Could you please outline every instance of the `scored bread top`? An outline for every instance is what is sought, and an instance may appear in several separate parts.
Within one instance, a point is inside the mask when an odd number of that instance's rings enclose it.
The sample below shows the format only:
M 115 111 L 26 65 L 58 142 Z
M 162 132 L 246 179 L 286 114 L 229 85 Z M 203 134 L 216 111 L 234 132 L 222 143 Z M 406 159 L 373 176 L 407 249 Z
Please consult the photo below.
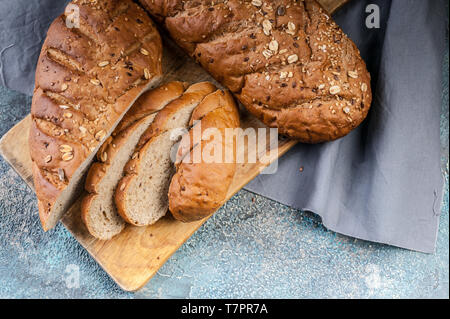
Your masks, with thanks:
M 72 176 L 92 152 L 105 138 L 108 133 L 130 105 L 145 88 L 162 74 L 161 63 L 162 46 L 159 33 L 145 11 L 131 0 L 75 0 L 71 2 L 79 11 L 79 26 L 69 28 L 66 24 L 68 18 L 64 13 L 51 24 L 38 61 L 34 96 L 32 102 L 32 123 L 29 140 L 30 152 L 33 163 L 33 174 L 41 221 L 45 230 L 55 226 L 47 223 L 52 207 L 60 194 L 69 184 Z
M 219 81 L 230 89 L 247 109 L 269 126 L 279 128 L 279 132 L 308 143 L 316 143 L 335 139 L 344 136 L 361 123 L 367 115 L 371 102 L 370 76 L 357 48 L 315 0 L 249 0 L 245 1 L 239 0 L 200 1 L 194 0 L 140 0 L 147 10 L 162 21 L 174 40 L 192 56 Z

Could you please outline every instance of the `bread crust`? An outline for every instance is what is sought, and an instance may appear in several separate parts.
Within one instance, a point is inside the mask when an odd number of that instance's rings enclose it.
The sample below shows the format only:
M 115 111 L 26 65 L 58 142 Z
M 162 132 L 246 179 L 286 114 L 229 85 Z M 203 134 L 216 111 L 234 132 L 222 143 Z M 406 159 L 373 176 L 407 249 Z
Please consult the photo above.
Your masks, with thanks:
M 151 84 L 160 78 L 162 73 L 161 61 L 162 45 L 158 31 L 144 10 L 131 0 L 103 0 L 91 1 L 75 0 L 71 3 L 79 8 L 79 28 L 69 28 L 66 24 L 66 15 L 61 15 L 51 24 L 37 64 L 35 90 L 32 103 L 32 125 L 29 138 L 30 152 L 33 163 L 33 176 L 39 204 L 39 211 L 44 231 L 54 227 L 61 212 L 55 213 L 62 207 L 54 207 L 57 200 L 70 183 L 73 176 L 78 169 L 106 137 L 135 99 Z
M 219 81 L 230 89 L 248 110 L 270 127 L 277 127 L 280 133 L 307 143 L 318 143 L 333 140 L 346 135 L 366 118 L 371 102 L 370 76 L 357 48 L 315 0 L 298 1 L 294 0 L 252 1 L 229 0 L 223 1 L 140 0 L 150 13 L 162 20 L 173 39 Z
M 173 176 L 169 189 L 169 210 L 176 219 L 185 222 L 192 222 L 203 218 L 215 212 L 225 201 L 236 170 L 236 145 L 235 138 L 227 141 L 225 137 L 225 129 L 232 129 L 240 127 L 239 113 L 231 94 L 227 91 L 218 90 L 206 97 L 193 113 L 192 122 L 199 121 L 196 125 L 201 124 L 201 133 L 210 128 L 215 128 L 221 135 L 222 161 L 209 163 L 203 160 L 199 163 L 193 162 L 195 149 L 200 146 L 195 144 L 190 151 L 190 157 L 185 156 L 186 150 L 181 150 L 183 143 L 180 144 L 179 151 L 183 159 L 177 167 L 177 173 Z M 202 153 L 210 145 L 215 142 L 213 137 L 201 141 Z M 228 147 L 233 150 L 233 159 L 230 163 L 225 161 L 225 149 Z M 191 141 L 188 145 L 193 145 L 192 128 L 187 137 Z
M 138 226 L 143 226 L 136 221 L 129 215 L 126 203 L 126 197 L 132 181 L 139 173 L 142 155 L 146 152 L 147 148 L 151 146 L 152 140 L 170 129 L 167 125 L 167 122 L 180 110 L 187 106 L 185 104 L 200 103 L 203 99 L 203 98 L 215 90 L 217 89 L 212 83 L 206 82 L 201 82 L 192 85 L 185 91 L 183 95 L 170 103 L 159 112 L 150 126 L 141 137 L 136 149 L 134 158 L 130 159 L 124 169 L 124 176 L 119 182 L 116 188 L 115 195 L 115 202 L 119 215 L 128 223 Z
M 132 124 L 148 115 L 160 110 L 170 102 L 182 95 L 188 86 L 187 82 L 174 81 L 172 82 L 166 83 L 158 87 L 144 93 L 139 98 L 133 105 L 118 125 L 112 135 L 116 135 L 128 127 Z
M 200 102 L 207 95 L 215 90 L 216 88 L 213 83 L 207 82 L 200 82 L 194 84 L 190 86 L 181 97 L 169 104 L 160 112 L 159 112 L 151 126 L 145 131 L 140 140 L 137 147 L 139 149 L 145 145 L 151 139 L 167 130 L 166 123 L 175 113 L 189 103 L 196 102 Z

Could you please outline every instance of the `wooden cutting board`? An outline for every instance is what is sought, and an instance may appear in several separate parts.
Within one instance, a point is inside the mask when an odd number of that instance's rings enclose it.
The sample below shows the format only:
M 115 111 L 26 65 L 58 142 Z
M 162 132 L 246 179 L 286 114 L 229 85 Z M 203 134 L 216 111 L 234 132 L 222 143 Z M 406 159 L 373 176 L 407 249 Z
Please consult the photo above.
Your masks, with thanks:
M 81 220 L 80 213 L 80 199 L 71 208 L 62 221 L 64 225 L 80 243 L 122 289 L 129 291 L 135 291 L 143 287 L 173 253 L 205 222 L 208 218 L 192 223 L 181 223 L 172 218 L 169 214 L 153 225 L 146 227 L 137 227 L 128 225 L 121 234 L 108 241 L 97 240 L 89 234 Z M 13 128 L 0 139 L 0 152 L 8 163 L 13 167 L 33 190 L 33 182 L 31 170 L 31 161 L 28 149 L 28 133 L 31 121 L 30 114 Z M 171 41 L 164 37 L 164 69 L 166 74 L 165 81 L 176 80 L 182 80 L 192 83 L 200 81 L 211 81 L 217 84 L 201 67 L 196 64 L 187 56 Z M 278 152 L 267 153 L 269 161 L 253 163 L 238 164 L 238 168 L 227 198 L 230 198 L 263 170 L 270 163 L 280 157 L 296 144 L 296 140 L 278 139 Z M 251 127 L 264 127 L 262 123 L 243 111 L 241 115 L 242 128 Z M 318 0 L 329 12 L 333 12 L 349 0 Z M 270 139 L 268 134 L 266 139 L 266 150 L 274 141 Z M 265 154 L 265 149 L 260 153 Z

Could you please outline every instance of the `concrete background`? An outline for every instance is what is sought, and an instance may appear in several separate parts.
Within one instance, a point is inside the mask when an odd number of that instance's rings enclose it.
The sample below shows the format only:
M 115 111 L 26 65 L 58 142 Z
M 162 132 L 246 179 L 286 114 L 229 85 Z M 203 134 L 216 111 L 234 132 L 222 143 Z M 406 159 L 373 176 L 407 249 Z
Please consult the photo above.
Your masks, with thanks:
M 449 114 L 448 105 L 448 51 L 444 63 L 443 103 L 441 131 L 442 153 L 442 168 L 446 183 L 436 253 L 428 255 L 358 240 L 327 231 L 317 216 L 290 208 L 244 190 L 238 193 L 178 250 L 143 289 L 136 293 L 128 293 L 121 290 L 66 230 L 61 224 L 45 235 L 40 227 L 34 194 L 4 160 L 0 158 L 0 298 L 289 298 L 449 298 L 449 216 L 448 159 Z M 29 112 L 31 98 L 0 87 L 0 137 Z

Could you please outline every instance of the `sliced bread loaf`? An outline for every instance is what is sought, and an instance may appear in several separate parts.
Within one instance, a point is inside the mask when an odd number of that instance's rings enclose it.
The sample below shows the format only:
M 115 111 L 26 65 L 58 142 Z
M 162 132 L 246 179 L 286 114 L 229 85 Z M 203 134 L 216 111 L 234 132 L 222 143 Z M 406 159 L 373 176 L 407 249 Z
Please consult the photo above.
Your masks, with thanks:
M 107 240 L 120 233 L 125 226 L 123 219 L 119 216 L 115 207 L 113 196 L 117 184 L 123 176 L 123 168 L 133 155 L 135 148 L 142 134 L 152 122 L 158 111 L 182 94 L 185 88 L 185 84 L 181 82 L 172 82 L 147 92 L 139 98 L 119 124 L 110 138 L 102 146 L 97 154 L 97 161 L 91 166 L 86 180 L 85 187 L 89 194 L 84 197 L 82 203 L 82 218 L 91 235 L 102 240 Z
M 143 226 L 152 224 L 165 215 L 168 209 L 168 190 L 171 178 L 175 172 L 174 164 L 171 158 L 172 148 L 178 141 L 173 135 L 173 130 L 188 128 L 192 112 L 205 97 L 216 89 L 214 85 L 207 82 L 191 85 L 181 97 L 168 104 L 163 110 L 158 113 L 153 122 L 140 139 L 135 154 L 125 167 L 125 175 L 118 184 L 115 193 L 115 202 L 119 213 L 127 222 L 139 226 Z

